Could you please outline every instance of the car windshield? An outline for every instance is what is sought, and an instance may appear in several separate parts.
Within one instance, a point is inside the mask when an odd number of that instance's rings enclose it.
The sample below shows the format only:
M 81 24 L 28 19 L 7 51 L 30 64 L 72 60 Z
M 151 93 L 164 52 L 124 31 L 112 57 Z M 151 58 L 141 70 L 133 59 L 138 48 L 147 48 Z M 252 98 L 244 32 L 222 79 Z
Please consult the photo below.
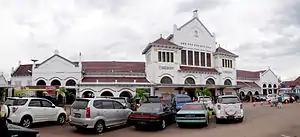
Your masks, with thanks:
M 152 103 L 160 103 L 161 102 L 160 98 L 149 98 L 149 101 Z
M 228 104 L 233 103 L 238 103 L 241 101 L 236 97 L 222 97 L 220 103 Z
M 176 99 L 177 103 L 183 103 L 192 102 L 191 98 L 189 97 L 177 97 Z
M 5 103 L 7 106 L 21 106 L 25 105 L 28 100 L 29 99 L 16 99 L 8 98 Z
M 78 99 L 73 103 L 72 108 L 77 109 L 86 109 L 89 102 L 89 100 L 83 99 Z
M 111 98 L 118 101 L 121 103 L 126 103 L 125 99 L 121 98 Z
M 201 104 L 185 104 L 182 109 L 183 110 L 205 110 L 205 106 Z
M 141 112 L 150 112 L 148 113 L 152 112 L 150 113 L 155 112 L 156 113 L 164 111 L 162 109 L 162 108 L 161 104 L 157 103 L 145 103 L 147 104 L 142 104 L 141 107 L 136 111 Z

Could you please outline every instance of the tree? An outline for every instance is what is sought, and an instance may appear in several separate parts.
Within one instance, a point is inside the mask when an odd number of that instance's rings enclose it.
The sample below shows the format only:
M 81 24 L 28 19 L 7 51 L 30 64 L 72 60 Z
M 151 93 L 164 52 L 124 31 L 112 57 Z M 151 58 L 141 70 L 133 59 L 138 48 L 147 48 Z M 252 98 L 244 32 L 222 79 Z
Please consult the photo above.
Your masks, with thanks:
M 206 88 L 203 90 L 202 91 L 198 88 L 197 87 L 196 92 L 198 95 L 199 96 L 210 96 L 211 97 L 212 96 L 211 91 L 207 88 Z
M 141 101 L 145 101 L 146 99 L 147 103 L 149 101 L 147 96 L 145 94 L 147 93 L 142 89 L 137 89 L 136 91 L 136 95 L 139 96 Z

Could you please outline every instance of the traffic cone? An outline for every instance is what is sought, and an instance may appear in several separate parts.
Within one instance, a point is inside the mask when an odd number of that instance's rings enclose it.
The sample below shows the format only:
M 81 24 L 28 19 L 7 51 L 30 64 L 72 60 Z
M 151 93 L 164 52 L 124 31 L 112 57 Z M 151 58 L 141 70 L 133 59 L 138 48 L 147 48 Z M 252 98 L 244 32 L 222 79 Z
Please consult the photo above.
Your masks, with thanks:
M 271 105 L 272 104 L 270 100 L 269 102 L 267 103 Z
M 288 104 L 288 101 L 286 99 L 285 103 Z
M 263 103 L 262 100 L 260 105 L 263 106 Z
M 253 107 L 256 107 L 256 103 L 253 103 Z

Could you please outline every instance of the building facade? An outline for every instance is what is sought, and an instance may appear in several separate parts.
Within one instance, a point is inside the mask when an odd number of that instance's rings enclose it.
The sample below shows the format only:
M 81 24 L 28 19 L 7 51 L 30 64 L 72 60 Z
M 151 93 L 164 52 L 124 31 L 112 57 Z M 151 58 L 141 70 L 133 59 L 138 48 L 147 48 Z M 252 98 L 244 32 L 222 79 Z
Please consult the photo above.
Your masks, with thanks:
M 292 81 L 283 81 L 281 84 L 280 92 L 283 93 L 295 93 L 300 94 L 300 75 L 299 77 Z
M 11 77 L 11 83 L 17 88 L 22 88 L 28 86 L 59 86 L 64 87 L 73 92 L 78 97 L 118 96 L 135 97 L 137 89 L 142 89 L 148 92 L 152 95 L 160 95 L 164 92 L 171 92 L 176 94 L 183 93 L 190 95 L 191 97 L 195 96 L 195 90 L 198 88 L 202 89 L 207 88 L 211 91 L 213 96 L 228 94 L 236 94 L 239 89 L 241 89 L 242 94 L 266 94 L 277 93 L 276 88 L 279 84 L 276 75 L 270 69 L 265 71 L 256 72 L 242 71 L 236 70 L 236 61 L 237 55 L 217 45 L 215 36 L 207 29 L 199 19 L 197 11 L 194 11 L 192 19 L 180 27 L 173 25 L 173 33 L 166 38 L 161 37 L 154 41 L 148 44 L 142 52 L 145 57 L 145 62 L 87 61 L 83 61 L 79 54 L 79 60 L 73 61 L 67 59 L 61 56 L 57 51 L 49 58 L 39 63 L 26 64 L 20 64 L 16 70 L 13 70 Z
M 265 95 L 272 94 L 278 94 L 278 91 L 280 87 L 280 80 L 278 76 L 269 68 L 270 69 L 259 71 L 251 71 L 241 70 L 237 70 L 237 84 L 239 88 L 240 86 L 239 92 L 241 96 L 252 95 L 257 95 L 261 94 Z

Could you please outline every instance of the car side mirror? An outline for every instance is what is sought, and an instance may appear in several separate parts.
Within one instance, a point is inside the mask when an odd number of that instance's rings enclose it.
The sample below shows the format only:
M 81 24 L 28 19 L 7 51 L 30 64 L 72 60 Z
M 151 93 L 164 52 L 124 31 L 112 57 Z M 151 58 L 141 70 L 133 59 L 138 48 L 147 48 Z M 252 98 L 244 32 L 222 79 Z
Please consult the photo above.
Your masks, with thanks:
M 54 108 L 56 107 L 53 103 L 51 107 Z

